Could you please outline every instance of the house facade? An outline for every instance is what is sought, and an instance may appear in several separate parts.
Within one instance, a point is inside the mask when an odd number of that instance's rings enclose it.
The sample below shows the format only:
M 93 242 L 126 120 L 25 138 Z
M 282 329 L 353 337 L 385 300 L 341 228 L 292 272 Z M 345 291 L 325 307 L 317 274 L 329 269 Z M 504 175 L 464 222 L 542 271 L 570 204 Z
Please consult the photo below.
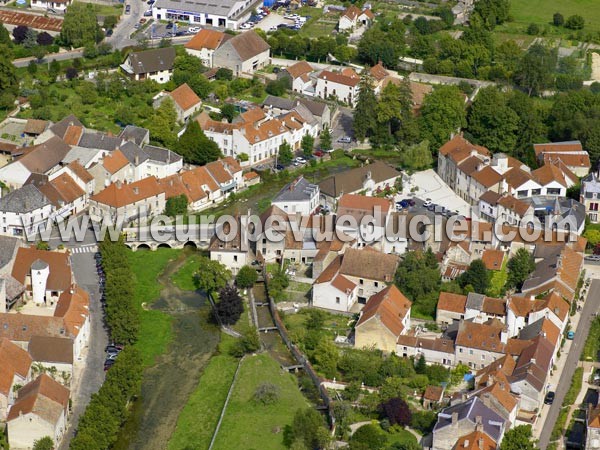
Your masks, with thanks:
M 127 76 L 136 81 L 150 79 L 160 84 L 166 83 L 170 80 L 173 73 L 173 65 L 176 55 L 175 48 L 171 47 L 167 47 L 134 52 L 130 53 L 120 67 Z

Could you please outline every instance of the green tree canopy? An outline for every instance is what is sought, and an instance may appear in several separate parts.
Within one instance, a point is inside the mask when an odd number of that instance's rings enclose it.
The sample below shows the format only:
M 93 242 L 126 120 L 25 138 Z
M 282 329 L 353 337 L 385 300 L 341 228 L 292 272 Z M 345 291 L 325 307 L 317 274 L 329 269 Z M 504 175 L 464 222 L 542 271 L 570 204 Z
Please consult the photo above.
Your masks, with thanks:
M 246 265 L 241 268 L 236 276 L 236 282 L 237 286 L 243 289 L 250 288 L 255 284 L 258 278 L 257 270 L 250 266 Z
M 91 44 L 95 44 L 101 37 L 101 32 L 97 20 L 93 5 L 88 3 L 79 2 L 75 2 L 70 5 L 65 14 L 60 36 L 61 40 L 67 45 L 75 47 L 82 47 Z
M 205 135 L 197 121 L 193 120 L 188 125 L 185 131 L 179 139 L 177 146 L 180 154 L 184 157 L 186 161 L 194 164 L 203 165 L 216 160 L 221 156 L 221 152 L 217 144 Z
M 291 426 L 286 430 L 284 438 L 286 445 L 291 447 L 296 442 L 300 442 L 308 449 L 324 448 L 330 440 L 328 431 L 326 427 L 322 415 L 311 407 L 296 410 Z
M 285 141 L 280 145 L 278 153 L 278 160 L 281 164 L 285 165 L 289 164 L 292 160 L 293 159 L 293 155 L 292 150 L 290 144 L 286 141 Z
M 521 425 L 519 426 L 513 427 L 506 432 L 502 441 L 500 448 L 500 450 L 534 450 L 536 447 L 533 439 L 531 425 Z
M 434 316 L 441 280 L 437 261 L 430 249 L 424 252 L 418 251 L 407 252 L 404 258 L 399 265 L 395 277 L 395 284 L 408 298 L 414 302 L 414 308 L 424 314 Z
M 217 261 L 214 261 L 207 257 L 200 257 L 199 268 L 195 275 L 195 283 L 197 288 L 209 294 L 210 294 L 224 287 L 231 278 L 231 272 L 222 264 Z
M 520 290 L 524 282 L 535 269 L 535 264 L 533 256 L 524 248 L 519 248 L 512 258 L 510 258 L 507 264 L 508 275 L 507 282 L 507 287 Z
M 419 119 L 419 125 L 422 137 L 428 140 L 435 152 L 446 142 L 450 139 L 451 134 L 456 132 L 462 127 L 466 126 L 465 98 L 457 86 L 440 86 L 425 98 Z
M 359 93 L 353 117 L 353 130 L 356 139 L 361 142 L 367 137 L 371 136 L 375 130 L 377 118 L 377 99 L 374 92 L 371 78 L 367 75 L 362 77 L 359 85 L 360 87 Z
M 485 265 L 481 259 L 477 259 L 472 261 L 468 268 L 459 278 L 459 283 L 463 288 L 468 285 L 471 285 L 476 293 L 485 294 L 489 288 L 491 279 L 490 272 L 486 269 Z
M 188 200 L 185 194 L 181 194 L 181 195 L 169 198 L 166 202 L 165 211 L 165 215 L 172 217 L 185 214 L 187 212 L 188 204 Z
M 54 448 L 54 443 L 52 437 L 48 436 L 46 436 L 42 438 L 34 441 L 33 450 L 53 450 Z
M 327 151 L 332 149 L 332 139 L 331 134 L 327 128 L 321 132 L 321 133 L 319 137 L 319 143 L 320 147 L 323 151 Z
M 538 94 L 542 91 L 551 87 L 554 82 L 554 77 L 553 73 L 557 63 L 557 50 L 549 48 L 541 44 L 537 43 L 530 47 L 520 60 L 514 75 L 515 83 L 528 91 L 529 95 Z
M 428 141 L 424 139 L 421 143 L 412 145 L 401 149 L 401 158 L 402 164 L 405 168 L 416 171 L 430 168 L 433 164 L 433 158 L 430 150 Z
M 303 150 L 304 157 L 308 159 L 312 157 L 314 146 L 314 139 L 311 135 L 307 134 L 305 135 L 304 135 L 301 142 L 301 146 Z

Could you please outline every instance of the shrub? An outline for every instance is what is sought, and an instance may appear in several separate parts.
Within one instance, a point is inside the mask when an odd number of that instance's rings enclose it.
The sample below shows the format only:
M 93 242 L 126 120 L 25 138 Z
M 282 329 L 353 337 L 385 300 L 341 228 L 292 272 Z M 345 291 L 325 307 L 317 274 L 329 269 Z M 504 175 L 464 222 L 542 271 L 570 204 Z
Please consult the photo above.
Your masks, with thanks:
M 528 26 L 527 30 L 527 34 L 532 35 L 538 35 L 540 31 L 538 24 L 532 23 Z
M 573 15 L 569 17 L 568 18 L 565 23 L 565 27 L 574 30 L 579 30 L 584 28 L 585 22 L 584 18 L 582 16 L 578 15 Z
M 392 425 L 400 425 L 405 426 L 411 424 L 411 412 L 407 403 L 403 399 L 396 397 L 397 398 L 392 398 L 380 405 L 380 410 L 383 416 L 389 420 Z
M 562 26 L 564 23 L 564 17 L 561 13 L 557 12 L 553 15 L 553 24 L 556 26 Z
M 258 274 L 256 270 L 251 266 L 245 265 L 239 271 L 236 277 L 236 285 L 242 289 L 251 288 L 256 282 L 258 278 Z
M 256 389 L 254 395 L 254 401 L 261 404 L 265 405 L 272 404 L 278 401 L 280 393 L 279 387 L 269 382 L 262 382 Z

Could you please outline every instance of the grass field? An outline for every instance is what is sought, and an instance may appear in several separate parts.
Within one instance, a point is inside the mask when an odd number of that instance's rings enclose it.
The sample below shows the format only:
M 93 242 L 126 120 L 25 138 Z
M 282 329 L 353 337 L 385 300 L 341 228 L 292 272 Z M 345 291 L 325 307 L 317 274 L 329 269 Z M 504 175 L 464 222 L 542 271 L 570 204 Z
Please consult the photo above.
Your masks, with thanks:
M 507 268 L 506 269 L 508 260 L 506 258 L 502 265 L 501 270 L 497 271 L 493 271 L 490 282 L 490 286 L 488 290 L 488 295 L 495 297 L 499 297 L 503 295 L 504 287 L 506 283 L 508 277 Z
M 569 35 L 573 31 L 560 27 L 555 27 L 551 24 L 553 13 L 560 12 L 566 20 L 569 16 L 578 14 L 585 18 L 585 27 L 583 31 L 600 31 L 600 3 L 596 0 L 571 0 L 567 1 L 559 0 L 511 0 L 511 7 L 510 11 L 513 21 L 497 29 L 498 31 L 504 29 L 513 31 L 517 28 L 525 29 L 531 23 L 535 23 L 539 25 L 548 25 L 547 32 L 552 35 Z
M 307 402 L 298 388 L 295 378 L 290 374 L 282 372 L 278 363 L 267 354 L 262 354 L 254 356 L 248 356 L 243 362 L 229 403 L 221 427 L 221 431 L 218 435 L 214 446 L 215 450 L 247 449 L 276 450 L 284 448 L 283 441 L 283 431 L 285 426 L 291 424 L 294 415 L 297 410 L 307 406 Z M 256 404 L 253 400 L 255 389 L 262 383 L 267 381 L 279 387 L 279 398 L 274 404 L 266 405 Z
M 197 289 L 194 282 L 194 275 L 197 271 L 199 267 L 199 259 L 202 255 L 199 253 L 191 255 L 187 258 L 184 264 L 171 278 L 172 282 L 182 290 L 193 291 Z
M 592 323 L 588 337 L 585 344 L 584 349 L 581 356 L 581 360 L 588 361 L 595 361 L 600 351 L 600 318 L 596 318 Z M 593 301 L 591 298 L 587 301 Z
M 135 303 L 141 308 L 143 303 L 151 304 L 159 298 L 161 289 L 158 277 L 164 270 L 168 263 L 180 254 L 181 250 L 171 249 L 159 249 L 153 252 L 147 251 L 130 252 L 129 257 L 131 266 L 136 280 Z M 155 310 L 141 309 L 141 322 L 138 344 L 136 344 L 142 355 L 145 366 L 153 365 L 156 356 L 164 352 L 172 337 L 171 322 L 171 317 L 163 312 Z
M 177 425 L 168 445 L 168 450 L 183 450 L 192 448 L 203 449 L 208 448 L 223 406 L 236 369 L 238 360 L 227 353 L 228 349 L 235 339 L 221 332 L 221 342 L 219 346 L 219 354 L 213 356 L 202 374 L 197 388 L 188 401 L 178 418 Z

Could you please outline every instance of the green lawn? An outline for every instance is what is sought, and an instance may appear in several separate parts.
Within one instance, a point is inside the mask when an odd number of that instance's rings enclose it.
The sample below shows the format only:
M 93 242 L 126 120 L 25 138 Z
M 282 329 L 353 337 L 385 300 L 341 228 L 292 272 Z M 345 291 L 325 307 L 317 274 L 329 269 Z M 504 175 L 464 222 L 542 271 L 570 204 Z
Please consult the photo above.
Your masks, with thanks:
M 416 438 L 413 434 L 408 431 L 404 429 L 400 429 L 396 430 L 397 429 L 392 428 L 388 434 L 387 432 L 388 441 L 388 445 L 399 443 L 405 444 L 409 443 L 413 443 L 417 444 L 418 442 Z
M 331 333 L 332 338 L 338 334 L 345 335 L 352 327 L 352 318 L 323 311 L 321 312 L 325 318 L 323 328 Z M 306 324 L 309 319 L 308 310 L 304 309 L 294 314 L 285 314 L 283 317 L 284 322 L 289 332 L 295 334 L 302 333 L 302 331 L 306 329 Z
M 564 16 L 565 20 L 570 16 L 578 14 L 585 18 L 585 27 L 582 31 L 600 31 L 600 3 L 596 0 L 511 0 L 511 6 L 510 13 L 514 20 L 513 21 L 498 28 L 497 31 L 507 30 L 514 31 L 519 27 L 524 31 L 530 23 L 535 23 L 539 25 L 547 25 L 546 29 L 549 34 L 556 35 L 570 35 L 574 31 L 561 27 L 555 27 L 551 25 L 553 14 L 559 12 Z
M 228 354 L 228 349 L 235 339 L 221 332 L 221 342 L 219 346 L 219 353 L 211 358 L 209 363 L 204 370 L 197 388 L 191 396 L 179 416 L 175 430 L 168 444 L 168 450 L 207 449 L 210 443 L 236 369 L 238 360 Z
M 291 424 L 294 415 L 297 410 L 306 406 L 307 402 L 298 388 L 297 383 L 293 375 L 282 372 L 278 363 L 267 354 L 263 353 L 255 356 L 248 356 L 243 362 L 218 435 L 213 448 L 217 450 L 245 449 L 278 450 L 284 448 L 283 441 L 283 431 L 285 426 Z M 252 400 L 256 387 L 266 381 L 272 383 L 279 387 L 279 400 L 273 404 L 267 405 L 257 404 Z
M 181 289 L 183 290 L 192 291 L 197 290 L 194 281 L 194 275 L 197 271 L 199 266 L 199 259 L 202 255 L 200 253 L 189 256 L 184 264 L 171 278 L 173 283 Z
M 159 298 L 161 289 L 158 277 L 163 271 L 168 263 L 179 256 L 182 250 L 170 249 L 159 249 L 155 251 L 138 251 L 129 253 L 130 262 L 136 281 L 135 303 L 141 308 L 143 303 L 151 304 Z M 153 364 L 156 357 L 164 352 L 172 337 L 171 322 L 171 317 L 161 311 L 141 309 L 141 322 L 138 343 L 136 344 L 142 355 L 145 367 Z
M 121 16 L 123 9 L 123 4 L 107 5 L 102 5 L 94 3 L 84 2 L 92 5 L 95 13 L 99 16 L 103 16 L 103 17 L 112 15 L 115 16 Z
M 581 356 L 581 360 L 588 361 L 596 361 L 597 356 L 600 350 L 600 318 L 596 318 L 592 323 L 590 329 L 588 337 L 585 344 L 584 349 Z M 587 302 L 588 301 L 595 301 L 595 299 L 588 298 Z
M 493 297 L 498 297 L 502 295 L 504 290 L 508 275 L 506 267 L 507 265 L 507 259 L 504 260 L 501 270 L 492 272 L 488 294 Z

